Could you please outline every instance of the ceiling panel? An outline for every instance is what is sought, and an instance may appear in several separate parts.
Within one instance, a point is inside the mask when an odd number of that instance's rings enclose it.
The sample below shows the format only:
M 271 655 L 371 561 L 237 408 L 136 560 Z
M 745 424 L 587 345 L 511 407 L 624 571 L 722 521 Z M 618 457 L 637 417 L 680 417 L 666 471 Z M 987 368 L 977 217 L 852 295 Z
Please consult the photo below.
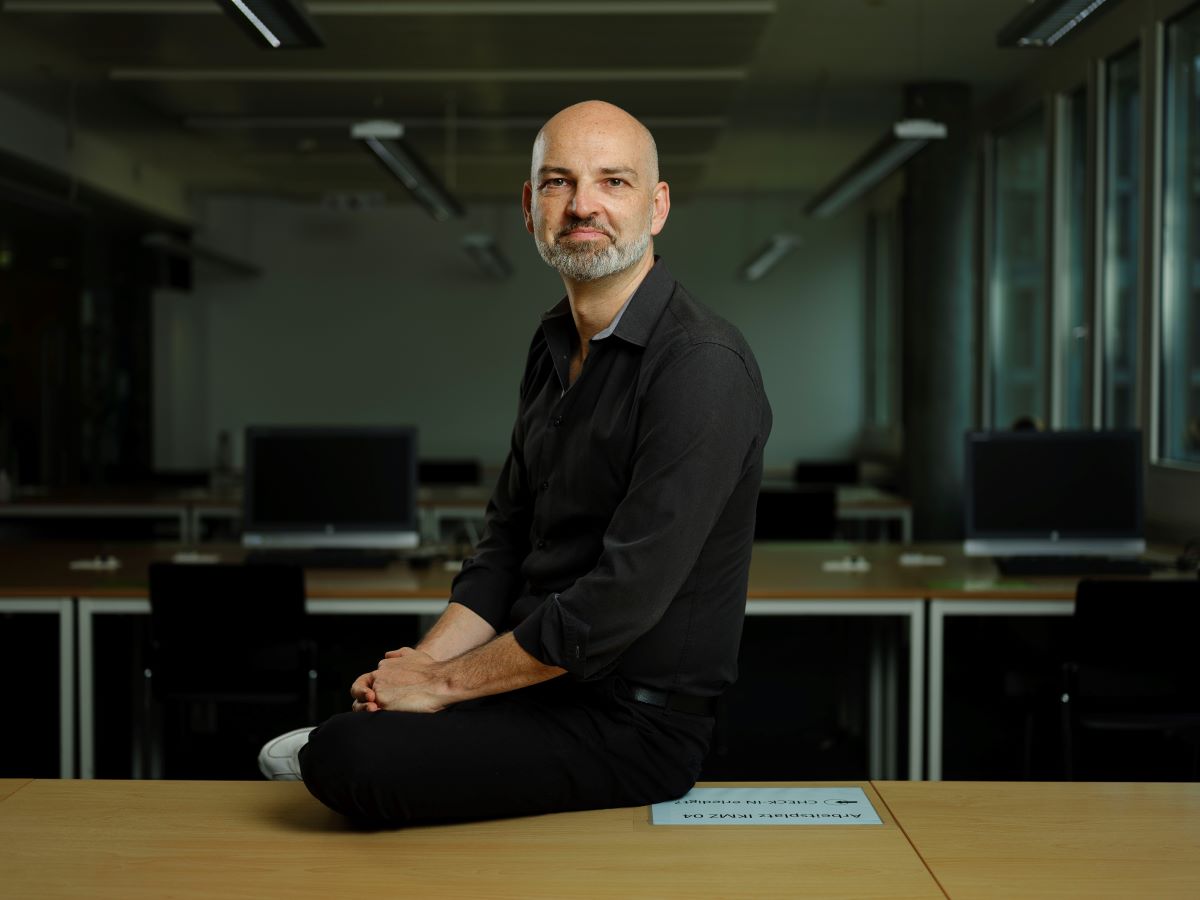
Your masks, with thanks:
M 349 123 L 370 117 L 400 120 L 432 167 L 455 180 L 463 197 L 508 195 L 524 179 L 529 148 L 539 123 L 556 110 L 582 99 L 603 98 L 621 105 L 651 124 L 676 193 L 709 190 L 812 190 L 865 147 L 898 115 L 903 84 L 923 80 L 965 81 L 981 101 L 1032 63 L 1034 56 L 995 47 L 994 32 L 1024 6 L 1024 0 L 657 0 L 565 5 L 557 1 L 310 0 L 309 7 L 328 42 L 322 50 L 261 51 L 209 0 L 7 0 L 0 12 L 0 90 L 128 146 L 198 189 L 250 189 L 316 197 L 329 190 L 378 188 L 387 180 L 347 137 Z

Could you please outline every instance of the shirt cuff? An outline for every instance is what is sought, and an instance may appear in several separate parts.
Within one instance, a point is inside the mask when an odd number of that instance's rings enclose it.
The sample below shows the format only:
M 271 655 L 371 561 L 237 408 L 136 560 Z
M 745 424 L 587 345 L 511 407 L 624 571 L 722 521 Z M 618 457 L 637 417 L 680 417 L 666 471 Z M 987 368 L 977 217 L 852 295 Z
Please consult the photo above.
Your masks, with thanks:
M 519 646 L 544 664 L 562 668 L 579 677 L 587 677 L 589 624 L 573 615 L 561 605 L 559 594 L 555 593 L 548 596 L 541 606 L 516 626 L 512 633 Z
M 449 600 L 466 607 L 486 621 L 498 633 L 506 628 L 511 601 L 506 595 L 506 585 L 498 585 L 494 579 L 488 577 L 486 570 L 480 569 L 472 571 L 468 566 L 454 579 Z

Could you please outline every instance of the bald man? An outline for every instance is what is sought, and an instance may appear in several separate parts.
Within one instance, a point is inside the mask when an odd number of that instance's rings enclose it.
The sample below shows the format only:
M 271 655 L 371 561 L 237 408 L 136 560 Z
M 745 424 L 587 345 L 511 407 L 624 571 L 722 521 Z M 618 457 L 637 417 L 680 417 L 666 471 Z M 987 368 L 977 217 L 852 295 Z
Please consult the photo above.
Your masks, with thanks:
M 546 122 L 534 142 L 531 173 L 522 195 L 525 222 L 543 259 L 560 273 L 567 295 L 543 316 L 529 349 L 509 454 L 487 511 L 486 534 L 454 582 L 447 610 L 417 647 L 394 650 L 352 685 L 352 711 L 267 744 L 259 762 L 270 777 L 302 777 L 314 797 L 352 818 L 385 825 L 651 803 L 677 798 L 695 784 L 712 735 L 714 699 L 734 680 L 744 609 L 755 509 L 771 415 L 754 356 L 737 330 L 693 300 L 652 251 L 670 211 L 670 190 L 659 174 L 655 140 L 639 121 L 611 104 L 591 100 L 565 109 Z

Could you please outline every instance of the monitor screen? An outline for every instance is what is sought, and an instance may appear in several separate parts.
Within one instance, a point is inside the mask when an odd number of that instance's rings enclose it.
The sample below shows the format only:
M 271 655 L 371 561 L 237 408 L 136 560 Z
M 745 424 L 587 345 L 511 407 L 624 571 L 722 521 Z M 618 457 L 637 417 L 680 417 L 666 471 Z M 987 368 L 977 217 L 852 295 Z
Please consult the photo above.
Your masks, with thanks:
M 1106 431 L 1008 432 L 970 432 L 966 435 L 965 548 L 968 555 L 1135 555 L 1144 552 L 1141 432 L 1135 430 Z
M 400 427 L 250 427 L 246 431 L 243 543 L 250 546 L 381 548 L 415 547 L 418 542 L 416 498 L 417 472 L 416 429 Z

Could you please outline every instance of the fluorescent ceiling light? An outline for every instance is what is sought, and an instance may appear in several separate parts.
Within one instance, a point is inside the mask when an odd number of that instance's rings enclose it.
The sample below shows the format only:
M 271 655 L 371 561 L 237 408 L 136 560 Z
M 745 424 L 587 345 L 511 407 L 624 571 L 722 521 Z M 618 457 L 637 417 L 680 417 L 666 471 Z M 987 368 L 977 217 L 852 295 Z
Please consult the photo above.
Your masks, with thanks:
M 798 235 L 783 233 L 779 233 L 772 236 L 765 246 L 750 260 L 742 267 L 742 276 L 749 281 L 756 281 L 764 276 L 793 249 L 801 244 L 802 240 Z
M 813 198 L 805 208 L 808 215 L 821 218 L 832 216 L 880 182 L 905 163 L 931 140 L 944 139 L 948 133 L 944 123 L 922 119 L 900 120 L 865 154 Z
M 464 207 L 444 186 L 405 140 L 403 126 L 398 122 L 376 120 L 356 123 L 351 129 L 351 137 L 362 141 L 390 173 L 403 183 L 417 201 L 438 221 L 464 215 Z
M 1026 47 L 1037 48 L 1054 46 L 1087 19 L 1095 14 L 1106 4 L 1106 0 L 1031 0 L 1030 4 L 1000 30 L 997 36 L 997 45 L 1005 47 Z M 1108 2 L 1107 9 L 1116 6 L 1115 2 Z
M 494 238 L 490 234 L 466 234 L 462 240 L 461 245 L 464 251 L 484 274 L 496 280 L 503 280 L 512 274 L 512 267 L 500 250 Z
M 310 47 L 320 47 L 324 45 L 323 39 L 310 18 L 301 0 L 217 0 L 218 4 L 259 44 L 272 49 Z

